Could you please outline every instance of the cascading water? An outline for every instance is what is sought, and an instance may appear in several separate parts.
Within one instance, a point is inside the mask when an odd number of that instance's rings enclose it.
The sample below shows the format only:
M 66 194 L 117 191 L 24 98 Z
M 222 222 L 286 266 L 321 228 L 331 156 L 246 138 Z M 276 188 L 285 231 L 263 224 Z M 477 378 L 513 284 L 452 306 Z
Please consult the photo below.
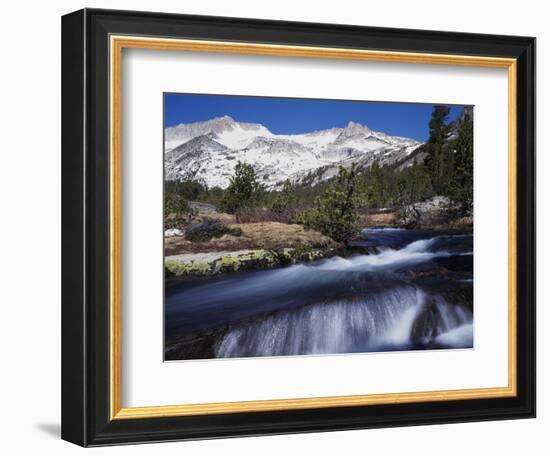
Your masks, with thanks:
M 382 345 L 406 343 L 409 338 L 410 329 L 420 306 L 419 295 L 413 288 L 399 288 L 386 293 L 354 301 L 337 301 L 329 303 L 316 304 L 293 310 L 282 311 L 261 320 L 230 329 L 223 338 L 217 350 L 218 357 L 236 357 L 336 353 L 378 350 Z
M 472 321 L 467 311 L 456 312 L 454 307 L 442 301 L 437 303 L 437 309 L 444 323 L 435 328 L 434 334 L 440 334 L 440 340 L 422 337 L 416 341 L 411 338 L 413 325 L 426 304 L 425 294 L 421 290 L 410 287 L 397 289 L 361 300 L 343 302 L 339 301 L 308 306 L 298 309 L 279 312 L 260 320 L 235 326 L 228 330 L 217 346 L 216 355 L 220 358 L 294 355 L 368 352 L 419 348 L 418 344 L 440 346 L 446 345 L 444 335 L 447 331 Z M 470 346 L 468 336 L 463 334 L 463 339 L 456 342 L 463 346 Z M 431 328 L 420 328 L 419 331 L 426 330 L 431 332 Z
M 464 348 L 473 346 L 472 285 L 472 237 L 468 235 L 431 234 L 419 232 L 410 240 L 411 233 L 393 229 L 393 233 L 379 231 L 384 241 L 378 240 L 379 254 L 336 257 L 310 264 L 302 264 L 274 270 L 258 271 L 225 276 L 192 286 L 184 286 L 168 292 L 166 303 L 166 321 L 167 359 L 220 358 L 366 352 L 431 348 Z M 366 232 L 366 242 L 372 242 L 376 232 Z

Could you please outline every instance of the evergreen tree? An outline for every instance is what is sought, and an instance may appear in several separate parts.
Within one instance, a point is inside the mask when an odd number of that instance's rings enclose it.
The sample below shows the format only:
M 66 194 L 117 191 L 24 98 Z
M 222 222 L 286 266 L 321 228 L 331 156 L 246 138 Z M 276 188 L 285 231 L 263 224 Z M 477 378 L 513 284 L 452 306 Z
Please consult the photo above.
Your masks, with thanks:
M 271 210 L 276 214 L 278 221 L 289 222 L 293 217 L 295 212 L 294 208 L 296 204 L 296 193 L 294 187 L 288 179 L 284 182 L 282 190 L 275 195 L 271 202 Z
M 358 208 L 364 204 L 364 198 L 361 192 L 355 164 L 349 170 L 340 165 L 337 178 L 327 188 L 324 193 L 316 198 L 314 207 L 300 214 L 298 221 L 307 227 L 314 229 L 339 242 L 346 242 L 360 231 Z
M 234 175 L 230 179 L 229 185 L 225 191 L 221 204 L 221 209 L 226 212 L 231 213 L 235 213 L 238 209 L 252 205 L 258 201 L 263 191 L 263 187 L 258 181 L 256 174 L 252 165 L 240 162 L 236 163 Z
M 449 107 L 442 105 L 435 105 L 431 117 L 429 125 L 430 131 L 430 136 L 426 146 L 427 156 L 425 164 L 430 173 L 431 177 L 433 190 L 438 194 L 445 194 L 449 175 L 448 173 L 452 166 L 450 162 L 451 157 L 446 146 L 446 141 L 450 128 L 447 121 L 450 111 Z
M 460 122 L 459 126 L 458 137 L 453 145 L 454 153 L 454 168 L 449 190 L 449 195 L 452 202 L 459 206 L 460 210 L 465 213 L 470 212 L 473 206 L 473 123 L 469 114 L 465 112 Z
M 369 196 L 369 205 L 376 207 L 380 207 L 384 206 L 387 200 L 387 182 L 385 174 L 383 170 L 380 166 L 377 160 L 375 160 L 366 173 L 366 184 Z
M 418 165 L 415 158 L 412 166 L 401 171 L 397 178 L 398 183 L 397 196 L 397 203 L 402 206 L 411 204 L 428 199 L 431 195 L 431 187 L 430 176 L 425 167 Z

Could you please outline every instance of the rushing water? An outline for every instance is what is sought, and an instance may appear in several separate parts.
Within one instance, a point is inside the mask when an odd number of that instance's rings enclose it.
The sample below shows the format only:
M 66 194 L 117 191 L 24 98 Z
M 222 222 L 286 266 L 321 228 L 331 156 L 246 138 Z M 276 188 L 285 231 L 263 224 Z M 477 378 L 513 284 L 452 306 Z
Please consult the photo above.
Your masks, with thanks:
M 308 264 L 301 264 L 278 269 L 238 273 L 187 282 L 167 289 L 165 315 L 166 359 L 218 358 L 343 353 L 436 348 L 464 348 L 473 346 L 472 267 L 472 236 L 467 234 L 389 229 L 364 230 L 363 238 L 353 243 L 358 252 L 367 249 L 379 252 L 368 254 L 360 253 L 347 257 L 335 257 Z

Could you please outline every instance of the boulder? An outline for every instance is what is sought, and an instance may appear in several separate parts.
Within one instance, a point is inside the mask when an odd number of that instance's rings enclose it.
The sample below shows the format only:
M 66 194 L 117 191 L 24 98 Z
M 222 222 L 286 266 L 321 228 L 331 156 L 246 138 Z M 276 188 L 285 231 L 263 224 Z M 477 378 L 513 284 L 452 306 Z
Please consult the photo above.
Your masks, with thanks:
M 213 238 L 219 238 L 226 234 L 230 234 L 234 236 L 240 236 L 243 232 L 238 228 L 231 228 L 229 227 L 219 220 L 215 219 L 204 219 L 203 221 L 188 228 L 185 232 L 185 237 L 187 240 L 195 242 L 200 241 L 207 241 Z
M 433 340 L 438 335 L 438 330 L 442 325 L 442 318 L 437 308 L 435 300 L 432 298 L 427 298 L 423 307 L 415 319 L 411 329 L 411 340 L 415 341 L 419 341 L 423 343 L 427 343 Z
M 407 205 L 401 208 L 398 215 L 398 219 L 402 227 L 407 228 L 434 229 L 467 228 L 467 220 L 462 223 L 456 223 L 453 214 L 453 208 L 449 198 L 442 196 L 435 196 L 428 200 Z

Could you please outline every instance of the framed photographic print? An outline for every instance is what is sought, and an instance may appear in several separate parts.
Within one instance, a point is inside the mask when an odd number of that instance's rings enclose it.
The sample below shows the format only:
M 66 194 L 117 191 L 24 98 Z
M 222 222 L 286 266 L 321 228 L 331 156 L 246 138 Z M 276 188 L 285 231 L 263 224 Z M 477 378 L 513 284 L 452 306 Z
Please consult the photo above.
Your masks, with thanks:
M 82 446 L 535 417 L 535 197 L 534 192 L 535 38 L 86 9 L 62 17 L 63 192 L 62 438 Z

